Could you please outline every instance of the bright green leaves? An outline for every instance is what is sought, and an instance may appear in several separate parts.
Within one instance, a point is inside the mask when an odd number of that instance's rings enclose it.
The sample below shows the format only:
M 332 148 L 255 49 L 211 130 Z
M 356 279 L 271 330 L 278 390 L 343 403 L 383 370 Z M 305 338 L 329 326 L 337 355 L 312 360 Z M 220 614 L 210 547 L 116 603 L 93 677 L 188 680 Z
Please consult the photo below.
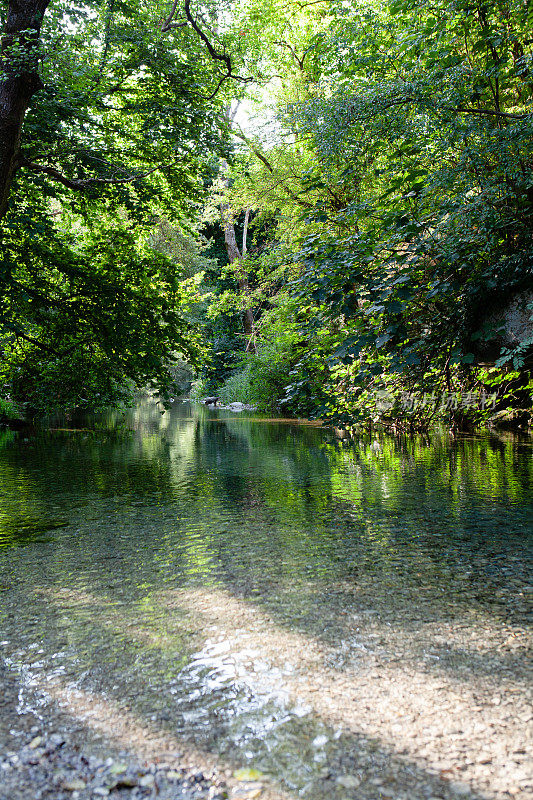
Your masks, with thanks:
M 221 76 L 206 45 L 189 26 L 162 33 L 160 20 L 168 15 L 168 3 L 89 2 L 76 8 L 61 1 L 50 5 L 43 23 L 41 76 L 45 87 L 35 95 L 25 119 L 22 140 L 23 167 L 17 172 L 8 213 L 2 224 L 2 253 L 0 257 L 0 324 L 2 393 L 11 393 L 35 413 L 57 408 L 100 406 L 127 398 L 132 387 L 151 383 L 165 395 L 172 391 L 172 363 L 179 357 L 198 362 L 199 348 L 191 311 L 197 292 L 192 273 L 200 267 L 199 247 L 194 232 L 198 209 L 213 171 L 213 158 L 228 149 L 218 123 L 228 95 L 212 93 Z M 171 220 L 181 239 L 166 251 L 150 246 L 150 236 Z
M 180 354 L 199 355 L 198 343 L 182 310 L 183 295 L 180 283 L 176 281 L 177 265 L 152 249 L 140 244 L 135 226 L 125 217 L 117 220 L 108 215 L 94 216 L 90 230 L 84 227 L 80 218 L 70 221 L 77 233 L 76 248 L 71 247 L 70 233 L 65 220 L 61 234 L 56 233 L 53 246 L 46 245 L 40 235 L 32 242 L 28 236 L 31 220 L 19 217 L 19 235 L 12 235 L 3 255 L 11 271 L 0 284 L 2 297 L 3 371 L 13 397 L 32 414 L 58 409 L 100 407 L 127 399 L 132 387 L 151 383 L 158 386 L 164 397 L 173 389 L 172 365 Z
M 392 392 L 396 403 L 385 412 L 396 421 L 410 413 L 397 402 L 402 393 L 437 393 L 469 390 L 496 376 L 479 365 L 490 359 L 500 372 L 520 373 L 501 402 L 524 402 L 527 383 L 530 343 L 525 336 L 522 350 L 489 351 L 486 337 L 475 338 L 493 307 L 511 298 L 533 280 L 532 118 L 528 18 L 523 3 L 513 0 L 504 6 L 438 0 L 430 6 L 417 0 L 396 0 L 380 7 L 338 3 L 329 17 L 299 7 L 290 9 L 291 25 L 271 3 L 264 4 L 264 18 L 251 6 L 243 59 L 261 50 L 261 19 L 266 52 L 259 69 L 280 76 L 268 100 L 277 118 L 270 135 L 239 136 L 226 199 L 237 214 L 252 207 L 262 244 L 247 262 L 258 331 L 258 353 L 243 366 L 247 396 L 253 397 L 252 381 L 280 392 L 284 408 L 293 413 L 337 413 L 345 419 L 378 419 L 375 392 Z M 289 315 L 293 314 L 299 337 L 283 337 L 280 325 L 294 333 Z

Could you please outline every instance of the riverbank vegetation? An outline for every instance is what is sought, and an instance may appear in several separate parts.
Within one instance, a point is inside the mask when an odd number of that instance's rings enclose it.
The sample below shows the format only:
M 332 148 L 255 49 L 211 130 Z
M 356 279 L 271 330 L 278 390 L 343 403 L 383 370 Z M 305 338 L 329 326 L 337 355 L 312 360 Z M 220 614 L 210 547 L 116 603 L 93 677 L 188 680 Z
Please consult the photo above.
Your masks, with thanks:
M 1 91 L 12 107 L 0 120 L 1 258 L 0 384 L 3 402 L 16 402 L 28 415 L 64 408 L 113 405 L 147 382 L 167 398 L 176 392 L 176 369 L 189 362 L 198 377 L 196 391 L 256 404 L 260 410 L 323 418 L 344 426 L 375 421 L 399 427 L 446 421 L 462 427 L 493 421 L 527 427 L 532 418 L 533 280 L 533 11 L 523 0 L 488 3 L 459 0 L 279 2 L 152 4 L 149 10 L 114 1 L 77 6 L 44 0 L 5 3 Z

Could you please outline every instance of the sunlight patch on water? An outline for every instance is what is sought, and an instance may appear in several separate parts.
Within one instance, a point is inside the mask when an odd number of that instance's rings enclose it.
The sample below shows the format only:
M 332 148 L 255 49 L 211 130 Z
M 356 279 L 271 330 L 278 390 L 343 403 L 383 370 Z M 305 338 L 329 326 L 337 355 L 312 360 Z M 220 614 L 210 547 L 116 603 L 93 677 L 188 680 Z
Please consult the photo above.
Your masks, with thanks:
M 436 797 L 451 796 L 445 777 L 469 782 L 472 797 L 503 798 L 513 778 L 513 741 L 520 740 L 527 712 L 527 535 L 532 529 L 533 449 L 530 442 L 492 436 L 457 440 L 438 434 L 431 440 L 372 436 L 341 445 L 329 431 L 178 406 L 162 417 L 155 405 L 143 404 L 108 430 L 44 433 L 29 441 L 9 439 L 0 452 L 0 517 L 5 547 L 0 550 L 0 634 L 3 652 L 18 668 L 30 692 L 48 686 L 73 714 L 89 713 L 90 725 L 103 724 L 111 737 L 116 715 L 124 714 L 134 742 L 167 736 L 198 754 L 244 769 L 259 769 L 305 800 L 352 797 L 360 784 L 364 796 L 414 800 L 422 785 Z
M 337 793 L 326 787 L 322 775 L 328 764 L 342 763 L 342 754 L 349 746 L 352 771 L 361 772 L 369 752 L 395 766 L 396 772 L 414 765 L 429 775 L 438 775 L 450 762 L 450 745 L 468 751 L 471 761 L 491 759 L 503 780 L 509 768 L 508 756 L 502 750 L 497 731 L 509 727 L 508 711 L 498 704 L 478 704 L 478 690 L 472 674 L 462 669 L 462 663 L 474 663 L 476 636 L 488 659 L 491 636 L 494 647 L 515 639 L 509 627 L 490 620 L 471 620 L 467 630 L 472 642 L 471 654 L 459 653 L 459 663 L 439 669 L 439 660 L 454 656 L 453 650 L 465 642 L 452 623 L 426 624 L 424 632 L 398 635 L 382 617 L 383 609 L 344 608 L 343 633 L 336 646 L 284 627 L 267 611 L 224 590 L 216 588 L 168 590 L 152 595 L 149 627 L 134 623 L 135 611 L 126 604 L 110 604 L 87 592 L 59 588 L 38 592 L 71 614 L 91 612 L 91 623 L 111 632 L 113 641 L 133 640 L 158 651 L 162 660 L 138 675 L 133 687 L 124 682 L 121 709 L 140 720 L 131 692 L 144 681 L 143 719 L 152 712 L 166 730 L 180 731 L 180 740 L 203 742 L 202 752 L 256 765 L 265 773 L 314 796 Z M 68 703 L 91 705 L 93 696 L 114 702 L 103 684 L 99 692 L 84 687 L 85 673 L 77 681 L 69 668 Z M 490 742 L 475 734 L 478 728 L 493 730 Z M 120 696 L 120 673 L 115 670 L 113 694 Z M 33 674 L 45 671 L 42 660 L 32 663 Z M 482 793 L 486 788 L 471 776 L 472 789 Z M 464 707 L 476 707 L 476 714 L 465 720 Z M 424 748 L 420 748 L 420 730 L 425 731 Z M 307 775 L 308 789 L 301 786 L 302 775 Z M 63 673 L 54 673 L 53 686 Z M 189 648 L 186 658 L 183 652 L 184 641 Z

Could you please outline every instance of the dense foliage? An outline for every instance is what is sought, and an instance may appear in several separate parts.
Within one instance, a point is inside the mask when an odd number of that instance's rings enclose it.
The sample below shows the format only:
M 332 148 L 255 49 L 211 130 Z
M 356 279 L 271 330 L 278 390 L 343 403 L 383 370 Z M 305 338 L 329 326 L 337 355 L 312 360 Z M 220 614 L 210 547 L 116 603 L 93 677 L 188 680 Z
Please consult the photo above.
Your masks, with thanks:
M 225 148 L 220 126 L 219 68 L 202 37 L 187 21 L 171 21 L 165 3 L 142 4 L 92 0 L 79 5 L 52 1 L 44 13 L 37 56 L 29 51 L 27 31 L 4 37 L 2 64 L 6 104 L 25 87 L 17 86 L 34 67 L 33 92 L 12 162 L 12 180 L 0 173 L 8 202 L 0 217 L 0 388 L 31 414 L 56 408 L 91 407 L 117 402 L 135 387 L 151 382 L 164 394 L 172 391 L 172 362 L 181 357 L 198 360 L 197 337 L 187 314 L 189 265 L 184 259 L 153 245 L 160 225 L 174 225 L 196 250 L 195 218 L 212 170 L 212 156 Z M 32 0 L 6 4 L 0 22 L 7 31 L 19 12 L 32 6 Z M 2 161 L 10 156 L 11 119 L 5 113 L 0 121 Z
M 293 413 L 319 415 L 349 423 L 369 419 L 411 424 L 446 418 L 460 424 L 508 414 L 514 407 L 516 421 L 528 421 L 532 403 L 531 361 L 533 296 L 533 80 L 531 52 L 532 11 L 520 0 L 490 4 L 443 0 L 431 3 L 403 0 L 378 9 L 367 3 L 324 4 L 311 30 L 293 18 L 284 30 L 285 45 L 293 55 L 293 66 L 285 70 L 276 109 L 277 143 L 242 136 L 231 196 L 235 208 L 253 207 L 272 238 L 270 247 L 248 260 L 254 280 L 259 349 L 244 365 L 245 397 L 267 408 L 266 397 Z M 509 314 L 519 321 L 518 331 L 510 331 Z
M 190 361 L 199 370 L 198 390 L 294 414 L 318 416 L 347 425 L 376 419 L 394 425 L 425 425 L 443 418 L 460 426 L 500 418 L 527 425 L 532 410 L 533 280 L 533 12 L 526 0 L 432 0 L 274 2 L 153 5 L 149 8 L 109 0 L 76 6 L 39 0 L 45 9 L 38 48 L 28 34 L 3 45 L 4 84 L 34 68 L 42 85 L 29 100 L 7 210 L 2 222 L 0 374 L 4 400 L 24 402 L 28 411 L 115 403 L 134 387 L 150 383 L 166 395 L 173 391 L 171 361 Z

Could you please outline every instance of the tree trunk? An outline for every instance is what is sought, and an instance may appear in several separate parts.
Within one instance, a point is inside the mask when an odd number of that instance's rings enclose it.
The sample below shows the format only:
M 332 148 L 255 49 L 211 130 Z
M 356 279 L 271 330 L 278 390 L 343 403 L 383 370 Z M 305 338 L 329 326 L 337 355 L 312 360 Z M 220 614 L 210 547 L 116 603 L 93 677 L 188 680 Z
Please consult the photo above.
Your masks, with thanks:
M 244 297 L 248 294 L 249 287 L 247 276 L 242 267 L 241 261 L 243 256 L 246 252 L 246 238 L 249 215 L 249 209 L 246 210 L 245 225 L 243 236 L 243 252 L 241 253 L 237 244 L 234 226 L 228 205 L 221 206 L 221 214 L 224 231 L 224 235 L 227 253 L 230 264 L 235 264 L 237 268 L 237 283 L 240 294 Z M 247 338 L 246 352 L 255 352 L 255 348 L 254 335 L 255 331 L 253 314 L 251 308 L 246 308 L 243 313 L 243 326 L 244 332 Z
M 0 220 L 5 215 L 11 186 L 16 171 L 19 165 L 20 144 L 23 121 L 33 95 L 43 87 L 38 73 L 40 32 L 44 14 L 51 0 L 10 0 L 0 48 L 0 139 Z

